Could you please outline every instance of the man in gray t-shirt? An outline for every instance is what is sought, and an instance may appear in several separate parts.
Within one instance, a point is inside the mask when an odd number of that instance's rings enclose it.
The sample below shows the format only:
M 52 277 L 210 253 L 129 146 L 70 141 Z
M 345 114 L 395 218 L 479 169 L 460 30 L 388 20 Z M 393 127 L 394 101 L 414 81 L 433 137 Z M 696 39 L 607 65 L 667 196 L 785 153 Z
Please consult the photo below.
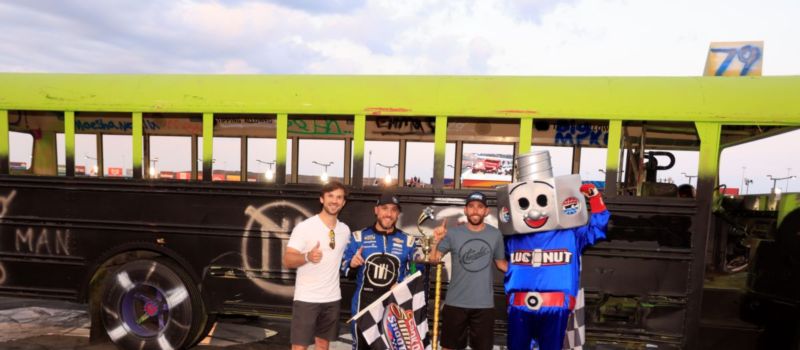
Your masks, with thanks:
M 493 345 L 493 337 L 489 336 L 493 332 L 494 316 L 492 263 L 504 273 L 507 269 L 503 239 L 499 229 L 484 224 L 484 219 L 489 213 L 485 195 L 480 192 L 474 192 L 467 197 L 464 212 L 467 218 L 466 225 L 447 229 L 444 223 L 433 231 L 438 245 L 436 258 L 449 251 L 452 255 L 451 278 L 442 312 L 442 328 L 441 345 L 443 349 L 463 349 L 469 344 L 473 350 L 491 349 Z

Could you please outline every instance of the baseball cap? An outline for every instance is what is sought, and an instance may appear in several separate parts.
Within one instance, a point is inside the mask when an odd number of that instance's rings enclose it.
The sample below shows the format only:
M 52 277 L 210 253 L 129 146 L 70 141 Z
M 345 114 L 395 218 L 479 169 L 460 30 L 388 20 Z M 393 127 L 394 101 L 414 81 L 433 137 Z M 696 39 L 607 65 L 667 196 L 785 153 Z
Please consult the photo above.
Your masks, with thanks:
M 397 205 L 398 209 L 400 208 L 400 204 L 399 201 L 396 196 L 390 193 L 383 193 L 379 198 L 376 203 L 376 206 L 378 206 L 386 204 L 393 204 Z
M 478 201 L 485 205 L 483 206 L 488 206 L 486 196 L 481 192 L 473 192 L 467 196 L 465 205 L 466 205 L 473 201 Z

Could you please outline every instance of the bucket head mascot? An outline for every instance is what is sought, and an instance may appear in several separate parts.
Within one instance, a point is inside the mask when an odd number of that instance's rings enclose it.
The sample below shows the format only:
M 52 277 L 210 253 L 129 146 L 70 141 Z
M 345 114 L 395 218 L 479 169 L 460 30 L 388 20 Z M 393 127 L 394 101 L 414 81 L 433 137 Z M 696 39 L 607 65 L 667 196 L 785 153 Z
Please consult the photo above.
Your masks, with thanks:
M 579 289 L 580 275 L 580 255 L 585 248 L 604 238 L 610 215 L 596 187 L 590 184 L 582 184 L 578 174 L 553 177 L 549 154 L 546 150 L 521 155 L 517 160 L 518 176 L 517 182 L 497 188 L 499 228 L 506 237 L 506 253 L 509 264 L 504 281 L 505 292 L 508 298 L 508 347 L 512 350 L 531 350 L 536 344 L 540 350 L 561 350 L 569 316 L 574 308 Z

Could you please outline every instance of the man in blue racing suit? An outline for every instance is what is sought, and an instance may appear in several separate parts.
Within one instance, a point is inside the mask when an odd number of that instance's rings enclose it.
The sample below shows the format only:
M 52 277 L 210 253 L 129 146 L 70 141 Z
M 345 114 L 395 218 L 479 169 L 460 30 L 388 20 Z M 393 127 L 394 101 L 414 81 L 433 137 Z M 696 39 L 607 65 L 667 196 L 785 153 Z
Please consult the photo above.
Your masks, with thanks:
M 374 209 L 376 220 L 374 225 L 352 233 L 352 238 L 346 248 L 341 266 L 342 275 L 351 279 L 355 274 L 356 282 L 356 287 L 351 304 L 352 315 L 356 314 L 362 309 L 368 306 L 389 290 L 397 283 L 402 281 L 413 263 L 413 257 L 415 249 L 414 238 L 395 227 L 401 210 L 398 199 L 394 195 L 386 193 L 380 196 Z M 351 325 L 351 331 L 353 339 L 353 350 L 370 349 L 354 321 Z
M 604 239 L 610 215 L 599 193 L 593 184 L 584 184 L 579 190 L 588 198 L 591 209 L 591 216 L 587 225 L 566 229 L 561 229 L 509 236 L 506 240 L 506 252 L 509 263 L 505 279 L 505 289 L 508 300 L 508 347 L 512 350 L 531 350 L 536 342 L 540 350 L 561 350 L 568 319 L 575 305 L 580 279 L 580 255 L 586 247 L 594 245 L 596 241 Z

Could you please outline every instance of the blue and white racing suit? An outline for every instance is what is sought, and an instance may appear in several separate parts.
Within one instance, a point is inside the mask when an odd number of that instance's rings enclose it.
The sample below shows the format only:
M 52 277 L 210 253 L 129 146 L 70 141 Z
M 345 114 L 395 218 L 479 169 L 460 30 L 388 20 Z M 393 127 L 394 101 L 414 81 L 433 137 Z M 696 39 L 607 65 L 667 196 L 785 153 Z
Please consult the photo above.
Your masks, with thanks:
M 368 306 L 386 292 L 390 290 L 395 283 L 402 282 L 414 261 L 415 241 L 413 237 L 397 229 L 387 234 L 376 231 L 372 226 L 359 231 L 353 232 L 349 243 L 345 250 L 341 267 L 342 276 L 350 278 L 355 274 L 356 286 L 351 305 L 352 316 L 356 314 L 363 308 Z M 357 322 L 353 322 L 351 326 L 351 332 L 353 336 L 353 350 L 365 349 L 361 347 L 367 344 L 358 341 Z M 357 268 L 350 268 L 350 261 L 357 252 L 362 247 L 361 253 L 365 263 Z

